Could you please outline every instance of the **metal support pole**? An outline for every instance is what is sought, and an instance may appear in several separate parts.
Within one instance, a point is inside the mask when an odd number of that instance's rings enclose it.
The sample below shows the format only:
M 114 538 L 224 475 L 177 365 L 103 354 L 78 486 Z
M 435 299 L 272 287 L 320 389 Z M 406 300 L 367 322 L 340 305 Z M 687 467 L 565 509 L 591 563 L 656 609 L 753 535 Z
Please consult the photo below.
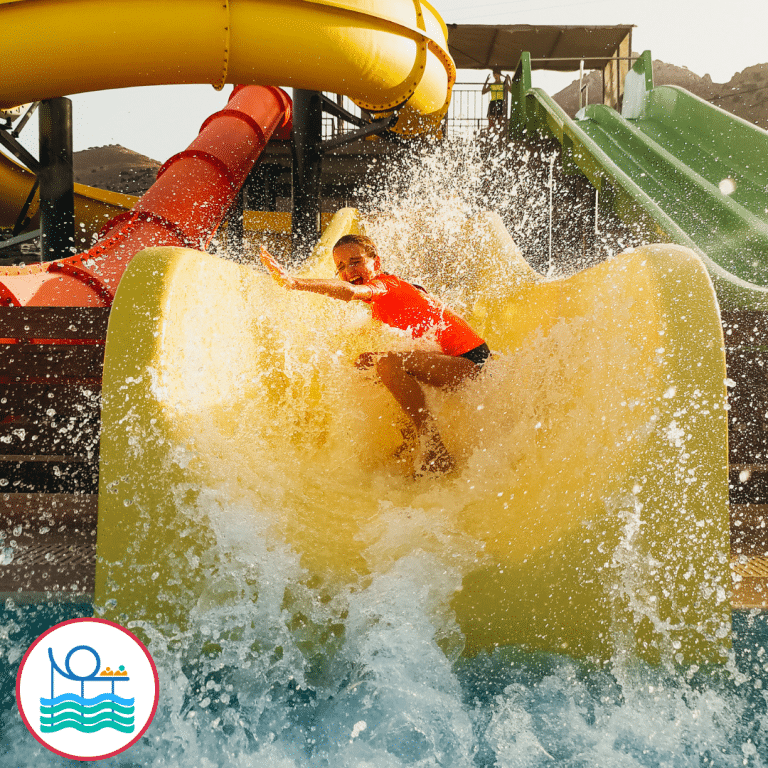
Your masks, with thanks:
M 261 163 L 254 167 L 247 179 L 244 188 L 246 193 L 245 200 L 245 206 L 247 210 L 268 211 L 275 211 L 277 206 L 276 180 L 279 170 L 272 166 Z
M 50 261 L 66 257 L 75 252 L 74 187 L 72 125 L 72 101 L 61 97 L 42 101 L 39 111 L 39 170 L 41 245 L 42 261 Z
M 231 205 L 227 215 L 227 235 L 226 239 L 227 251 L 231 254 L 236 256 L 242 259 L 244 252 L 244 213 L 246 192 L 243 186 Z
M 322 156 L 322 101 L 320 92 L 294 89 L 292 143 L 293 164 L 292 181 L 292 230 L 293 260 L 301 260 L 309 255 L 309 249 L 315 245 L 320 233 L 320 191 Z

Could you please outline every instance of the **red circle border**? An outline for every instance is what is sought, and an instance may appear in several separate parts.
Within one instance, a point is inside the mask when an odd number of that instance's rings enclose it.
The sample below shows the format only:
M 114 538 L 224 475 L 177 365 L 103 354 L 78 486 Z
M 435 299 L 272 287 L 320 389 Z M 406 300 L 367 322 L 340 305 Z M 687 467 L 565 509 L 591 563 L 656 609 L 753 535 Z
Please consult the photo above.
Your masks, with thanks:
M 15 689 L 17 706 L 23 723 L 34 738 L 43 746 L 50 751 L 64 758 L 82 761 L 91 761 L 100 760 L 115 756 L 128 749 L 142 737 L 153 721 L 159 702 L 159 678 L 156 666 L 150 653 L 142 641 L 129 630 L 115 622 L 106 619 L 98 618 L 80 617 L 58 623 L 41 634 L 29 647 L 23 657 L 18 669 Z M 149 662 L 153 673 L 155 685 L 155 697 L 150 715 L 142 729 L 129 743 L 114 751 L 104 755 L 84 757 L 61 752 L 45 742 L 35 731 L 30 724 L 20 702 L 20 696 L 21 674 L 27 659 L 34 648 L 48 635 L 59 628 L 77 622 L 94 622 L 108 625 L 126 634 L 139 645 Z

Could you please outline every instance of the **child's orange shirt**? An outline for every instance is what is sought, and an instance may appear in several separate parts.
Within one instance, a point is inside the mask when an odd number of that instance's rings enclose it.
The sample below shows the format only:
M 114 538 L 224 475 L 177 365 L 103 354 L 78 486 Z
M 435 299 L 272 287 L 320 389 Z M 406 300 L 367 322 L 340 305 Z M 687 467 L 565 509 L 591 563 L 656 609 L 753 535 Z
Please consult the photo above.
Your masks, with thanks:
M 376 295 L 369 301 L 374 319 L 396 328 L 410 331 L 414 338 L 420 338 L 434 327 L 436 340 L 445 354 L 459 356 L 483 344 L 484 340 L 475 332 L 465 320 L 413 285 L 393 275 L 380 274 L 374 279 L 386 287 L 386 292 L 380 295 Z

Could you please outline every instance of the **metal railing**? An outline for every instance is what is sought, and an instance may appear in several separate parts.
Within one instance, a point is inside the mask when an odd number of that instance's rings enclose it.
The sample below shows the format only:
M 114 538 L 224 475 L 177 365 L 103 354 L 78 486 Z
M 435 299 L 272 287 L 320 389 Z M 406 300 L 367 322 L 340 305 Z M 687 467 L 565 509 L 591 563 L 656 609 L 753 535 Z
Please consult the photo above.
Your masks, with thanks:
M 449 136 L 470 135 L 486 130 L 488 126 L 488 108 L 490 101 L 490 93 L 482 94 L 483 83 L 457 83 L 454 87 L 451 100 L 445 122 L 445 133 Z M 509 99 L 505 99 L 506 119 L 509 119 Z
M 445 121 L 445 134 L 449 136 L 474 134 L 488 129 L 488 107 L 490 100 L 490 93 L 482 94 L 483 83 L 455 83 L 451 101 Z M 588 67 L 588 59 L 574 57 L 553 59 L 532 59 L 532 61 L 566 61 L 578 63 L 579 97 L 579 109 L 589 104 L 589 92 L 588 75 L 594 70 Z M 324 114 L 323 119 L 323 139 L 336 138 L 357 128 L 337 118 Z M 367 116 L 364 112 L 345 96 L 326 92 L 326 96 L 353 114 Z M 636 60 L 636 56 L 621 57 L 616 55 L 612 60 L 629 62 L 630 68 Z M 510 119 L 510 101 L 507 97 L 505 101 L 506 113 L 505 118 Z
M 322 123 L 322 137 L 324 141 L 342 136 L 357 130 L 357 126 L 351 124 L 341 119 L 323 112 Z M 358 117 L 363 117 L 367 114 L 351 100 L 347 97 L 342 95 L 329 92 L 324 92 L 325 96 L 348 112 Z
M 472 135 L 488 128 L 488 107 L 490 100 L 490 94 L 482 94 L 483 83 L 460 83 L 455 85 L 445 122 L 445 135 Z M 338 118 L 324 113 L 322 120 L 323 140 L 333 139 L 354 131 L 358 128 Z M 365 117 L 366 113 L 345 96 L 327 92 L 326 96 L 346 110 L 357 116 Z M 506 103 L 507 119 L 509 115 L 509 99 Z

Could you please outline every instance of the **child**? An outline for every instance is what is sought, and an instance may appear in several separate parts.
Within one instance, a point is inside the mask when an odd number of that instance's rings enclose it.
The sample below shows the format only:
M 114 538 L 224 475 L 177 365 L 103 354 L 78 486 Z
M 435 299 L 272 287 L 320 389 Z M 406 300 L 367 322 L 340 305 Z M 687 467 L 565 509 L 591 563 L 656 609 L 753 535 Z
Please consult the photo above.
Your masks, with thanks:
M 391 326 L 410 331 L 415 339 L 434 329 L 441 352 L 416 350 L 405 352 L 364 352 L 355 363 L 361 369 L 372 368 L 412 422 L 422 448 L 421 473 L 447 473 L 454 469 L 455 463 L 443 442 L 433 416 L 429 411 L 421 384 L 449 390 L 476 376 L 490 355 L 490 350 L 482 338 L 460 317 L 441 305 L 420 288 L 381 271 L 380 259 L 373 241 L 363 235 L 346 235 L 338 240 L 332 252 L 338 279 L 313 279 L 293 277 L 286 272 L 262 246 L 261 260 L 278 284 L 289 289 L 309 291 L 346 301 L 356 300 L 366 302 L 371 308 L 373 317 Z

